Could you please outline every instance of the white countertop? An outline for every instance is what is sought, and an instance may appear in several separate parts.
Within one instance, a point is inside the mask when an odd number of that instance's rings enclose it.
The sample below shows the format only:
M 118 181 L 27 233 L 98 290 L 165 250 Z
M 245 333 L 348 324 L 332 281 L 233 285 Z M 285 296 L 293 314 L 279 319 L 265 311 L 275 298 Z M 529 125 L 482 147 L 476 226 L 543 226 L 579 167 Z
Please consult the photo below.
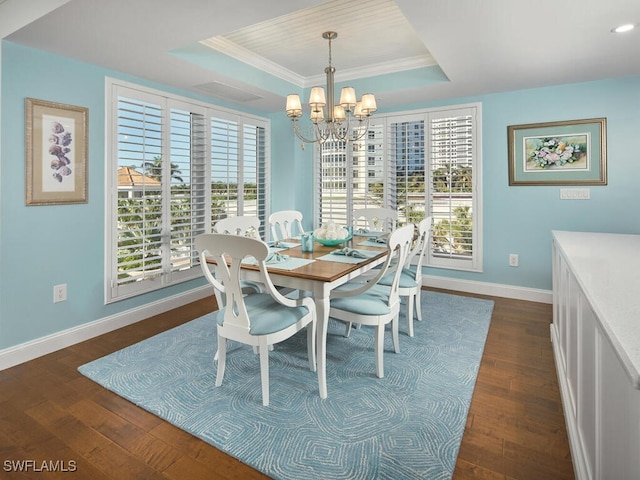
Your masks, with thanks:
M 554 230 L 553 234 L 557 248 L 561 251 L 570 268 L 599 320 L 604 333 L 609 339 L 635 388 L 640 389 L 640 235 L 571 232 Z

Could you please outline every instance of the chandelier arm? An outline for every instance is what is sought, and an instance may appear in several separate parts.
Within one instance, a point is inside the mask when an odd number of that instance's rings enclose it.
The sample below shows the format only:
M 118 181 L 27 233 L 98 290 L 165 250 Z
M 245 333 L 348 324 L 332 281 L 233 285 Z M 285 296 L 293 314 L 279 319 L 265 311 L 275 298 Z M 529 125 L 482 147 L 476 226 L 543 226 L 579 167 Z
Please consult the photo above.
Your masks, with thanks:
M 326 129 L 321 128 L 317 123 L 313 126 L 315 127 L 316 135 L 320 140 L 320 143 L 323 143 L 332 138 L 336 137 L 335 127 L 334 124 L 328 124 Z
M 298 124 L 298 120 L 294 118 L 292 120 L 294 128 L 294 132 L 298 138 L 302 141 L 306 143 L 315 143 L 319 142 L 321 143 L 325 141 L 325 139 L 319 138 L 318 139 L 317 135 L 315 139 L 309 139 L 307 138 L 300 132 Z M 317 125 L 314 125 L 314 132 L 318 129 Z
M 349 133 L 351 130 L 351 125 L 352 115 L 348 114 L 346 116 L 345 135 L 348 141 Z
M 363 126 L 363 120 L 359 120 L 359 124 L 357 128 L 355 127 L 354 127 L 353 131 L 355 135 L 354 136 L 353 141 L 357 141 L 363 139 L 366 134 L 369 128 L 369 124 L 370 116 L 366 116 L 366 121 Z M 355 134 L 356 133 L 359 129 L 359 133 Z

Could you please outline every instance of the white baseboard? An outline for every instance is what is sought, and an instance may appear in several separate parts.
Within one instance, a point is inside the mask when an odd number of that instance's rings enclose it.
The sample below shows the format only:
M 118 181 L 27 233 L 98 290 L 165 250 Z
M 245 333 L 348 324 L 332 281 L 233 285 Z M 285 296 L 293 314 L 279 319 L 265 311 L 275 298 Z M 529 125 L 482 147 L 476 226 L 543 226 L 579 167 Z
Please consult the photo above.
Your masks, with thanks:
M 507 285 L 473 281 L 429 275 L 423 275 L 423 286 L 457 291 L 485 295 L 523 300 L 541 303 L 552 304 L 552 292 L 549 290 L 545 290 Z
M 207 285 L 132 309 L 43 337 L 8 348 L 0 351 L 0 371 L 8 368 L 98 336 L 179 307 L 183 306 L 211 295 L 211 288 Z
M 126 326 L 156 315 L 201 299 L 211 295 L 211 290 L 209 286 L 205 286 L 97 320 L 8 348 L 0 351 L 0 370 L 8 368 Z M 463 292 L 524 300 L 543 303 L 552 303 L 552 295 L 551 291 L 512 286 L 426 275 L 422 277 L 424 286 Z

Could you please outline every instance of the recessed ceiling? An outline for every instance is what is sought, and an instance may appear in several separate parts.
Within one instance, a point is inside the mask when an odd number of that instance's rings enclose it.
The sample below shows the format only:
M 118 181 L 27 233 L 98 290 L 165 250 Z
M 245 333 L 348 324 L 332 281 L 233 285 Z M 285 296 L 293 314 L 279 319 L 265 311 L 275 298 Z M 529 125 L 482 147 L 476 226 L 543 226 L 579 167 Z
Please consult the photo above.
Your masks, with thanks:
M 339 35 L 332 42 L 331 49 L 332 65 L 337 68 L 336 78 L 340 81 L 436 65 L 435 61 L 394 0 L 334 0 L 201 41 L 207 46 L 302 87 L 313 85 L 324 79 L 324 69 L 329 63 L 329 42 L 321 36 L 326 31 L 334 31 Z

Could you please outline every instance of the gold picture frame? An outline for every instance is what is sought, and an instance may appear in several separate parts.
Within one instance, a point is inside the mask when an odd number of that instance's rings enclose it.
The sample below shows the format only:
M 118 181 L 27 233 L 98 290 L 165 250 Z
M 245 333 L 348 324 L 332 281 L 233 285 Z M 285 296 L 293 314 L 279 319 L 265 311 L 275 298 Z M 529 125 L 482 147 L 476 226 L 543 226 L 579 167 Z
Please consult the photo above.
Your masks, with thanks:
M 509 185 L 607 185 L 606 117 L 508 126 Z
M 50 205 L 88 203 L 88 108 L 69 105 L 30 98 L 26 98 L 25 106 L 26 110 L 26 205 Z

